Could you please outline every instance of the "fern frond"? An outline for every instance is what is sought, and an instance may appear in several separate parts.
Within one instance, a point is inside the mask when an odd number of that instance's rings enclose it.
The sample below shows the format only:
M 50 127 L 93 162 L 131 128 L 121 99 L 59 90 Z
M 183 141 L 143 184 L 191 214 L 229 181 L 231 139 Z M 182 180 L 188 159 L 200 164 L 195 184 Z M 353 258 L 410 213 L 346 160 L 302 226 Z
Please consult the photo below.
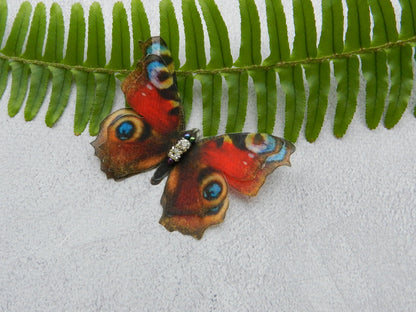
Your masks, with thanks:
M 233 66 L 241 67 L 260 64 L 261 60 L 260 23 L 256 5 L 253 0 L 240 0 L 241 30 L 241 43 L 239 56 Z M 247 108 L 248 78 L 247 73 L 230 73 L 224 75 L 227 82 L 229 91 L 228 116 L 226 128 L 226 132 L 241 132 L 244 126 Z M 265 84 L 261 83 L 265 81 L 263 76 L 264 70 L 260 74 L 256 71 L 248 71 L 249 74 L 253 80 L 257 96 L 258 110 L 259 130 L 261 121 L 266 120 L 262 117 L 267 117 L 262 108 L 267 106 L 267 96 L 266 94 L 268 90 Z
M 321 62 L 323 63 L 310 64 L 305 66 L 305 71 L 309 86 L 309 96 L 307 106 L 307 118 L 305 132 L 306 139 L 310 142 L 315 141 L 319 135 L 323 124 L 328 104 L 328 97 L 330 86 L 330 62 Z M 343 24 L 336 21 L 343 20 L 342 4 L 341 0 L 330 0 L 322 2 L 322 7 L 323 25 L 330 25 L 330 27 L 323 27 L 318 50 L 318 55 L 323 56 L 336 54 L 343 52 Z
M 200 68 L 205 68 L 206 64 L 206 57 L 204 47 L 204 36 L 201 19 L 194 0 L 184 1 L 182 3 L 183 20 L 185 33 L 185 47 L 186 61 L 181 69 L 191 71 Z M 193 92 L 194 78 L 191 74 L 186 76 L 178 76 L 178 88 L 184 109 L 186 123 L 188 121 L 192 110 Z
M 179 56 L 178 58 L 179 52 L 179 34 L 178 25 L 175 12 L 174 7 L 171 0 L 161 0 L 159 5 L 160 19 L 160 36 L 164 39 L 168 46 L 171 51 L 174 62 L 176 68 L 180 68 Z
M 295 36 L 291 58 L 294 60 L 313 58 L 317 56 L 316 39 L 316 30 L 313 7 L 310 0 L 294 0 L 293 3 L 295 31 Z M 296 99 L 288 101 L 288 95 L 287 93 L 286 114 L 286 121 L 284 134 L 286 138 L 294 142 L 297 140 L 303 121 L 306 103 L 304 99 L 305 95 L 303 84 L 303 79 L 301 67 L 295 67 L 292 76 L 293 89 L 297 93 L 293 95 L 297 98 Z M 305 73 L 307 74 L 307 79 L 312 80 L 311 76 L 319 75 L 319 72 L 309 70 Z M 289 84 L 289 81 L 287 81 L 282 84 Z
M 104 21 L 101 8 L 98 3 L 93 3 L 90 8 L 89 12 L 88 29 L 87 59 L 84 65 L 92 68 L 99 67 L 103 67 L 106 65 L 105 44 L 105 38 Z M 91 135 L 98 134 L 100 121 L 111 112 L 112 104 L 115 92 L 115 79 L 113 75 L 94 73 L 93 75 L 95 79 L 95 97 L 92 103 L 92 111 L 89 126 L 89 131 Z M 93 81 L 92 77 L 89 78 Z
M 194 0 L 181 0 L 182 16 L 177 17 L 171 0 L 161 0 L 159 4 L 160 22 L 160 34 L 170 47 L 177 70 L 178 85 L 187 120 L 192 110 L 194 80 L 199 79 L 202 89 L 204 135 L 215 135 L 219 127 L 224 79 L 228 88 L 228 111 L 226 132 L 237 132 L 243 129 L 247 112 L 249 76 L 253 82 L 257 97 L 258 131 L 273 132 L 276 120 L 277 102 L 277 74 L 285 94 L 285 137 L 293 142 L 297 140 L 306 115 L 305 138 L 312 143 L 318 138 L 327 112 L 332 63 L 337 84 L 337 99 L 333 130 L 336 137 L 342 137 L 346 132 L 358 105 L 365 105 L 367 126 L 374 130 L 384 117 L 384 126 L 389 129 L 395 126 L 407 108 L 413 86 L 413 60 L 416 41 L 416 7 L 411 0 L 398 0 L 401 7 L 400 33 L 397 28 L 396 17 L 390 0 L 347 0 L 345 11 L 341 0 L 322 0 L 322 32 L 318 46 L 314 9 L 311 0 L 293 0 L 295 35 L 292 52 L 289 44 L 286 18 L 281 0 L 266 0 L 267 34 L 265 40 L 269 42 L 270 55 L 262 61 L 261 48 L 261 22 L 254 0 L 239 0 L 241 23 L 241 44 L 238 58 L 233 61 L 227 26 L 214 0 L 198 0 L 199 8 Z M 23 2 L 14 20 L 8 21 L 7 0 L 0 0 L 0 44 L 5 43 L 0 52 L 0 98 L 4 91 L 11 72 L 11 91 L 8 107 L 9 116 L 15 116 L 23 107 L 26 121 L 35 118 L 46 97 L 48 84 L 52 82 L 51 98 L 45 118 L 46 124 L 51 127 L 57 122 L 65 109 L 74 83 L 76 88 L 74 131 L 78 136 L 88 125 L 91 136 L 97 134 L 101 120 L 111 112 L 116 91 L 116 78 L 123 79 L 142 55 L 139 45 L 139 40 L 146 40 L 150 35 L 149 19 L 141 0 L 131 0 L 131 12 L 126 11 L 123 2 L 116 2 L 113 7 L 111 58 L 107 63 L 103 12 L 99 4 L 94 2 L 88 9 L 79 4 L 72 5 L 68 33 L 67 48 L 64 54 L 64 22 L 61 7 L 55 2 L 50 8 L 49 21 L 46 21 L 46 7 L 41 1 L 37 4 L 31 18 L 32 6 L 29 2 Z M 357 103 L 360 72 L 364 76 L 366 83 L 366 103 Z M 208 65 L 205 50 L 203 23 L 207 29 L 210 55 Z M 185 43 L 180 45 L 179 21 L 183 20 Z M 186 60 L 180 68 L 179 50 L 184 45 Z M 6 41 L 3 37 L 8 22 L 13 24 Z M 345 37 L 342 21 L 345 15 L 347 22 Z M 88 10 L 88 21 L 84 16 L 84 10 Z M 129 50 L 133 39 L 133 51 Z
M 210 46 L 210 61 L 206 67 L 209 69 L 232 67 L 232 59 L 227 29 L 224 21 L 219 11 L 217 6 L 213 0 L 199 0 L 208 31 Z M 202 88 L 203 116 L 203 132 L 205 136 L 209 136 L 217 134 L 220 120 L 222 85 L 222 77 L 218 74 L 200 74 L 196 76 L 200 81 Z
M 143 6 L 142 2 L 139 0 L 132 0 L 131 5 L 131 15 L 133 35 L 133 43 L 134 47 L 133 58 L 135 61 L 139 60 L 142 56 L 142 52 L 139 43 L 140 41 L 144 41 L 150 37 L 150 28 L 148 18 Z
M 40 66 L 32 64 L 28 65 L 26 63 L 24 71 L 32 74 L 31 75 L 29 93 L 25 109 L 25 120 L 32 120 L 36 115 L 40 108 L 46 94 L 49 78 L 49 74 L 48 70 Z M 26 49 L 22 56 L 23 58 L 32 59 L 42 59 L 43 45 L 46 32 L 46 9 L 44 3 L 39 3 L 35 9 L 28 38 Z M 22 83 L 27 86 L 26 80 Z M 23 97 L 20 103 L 23 103 Z M 24 76 L 21 78 L 28 78 Z

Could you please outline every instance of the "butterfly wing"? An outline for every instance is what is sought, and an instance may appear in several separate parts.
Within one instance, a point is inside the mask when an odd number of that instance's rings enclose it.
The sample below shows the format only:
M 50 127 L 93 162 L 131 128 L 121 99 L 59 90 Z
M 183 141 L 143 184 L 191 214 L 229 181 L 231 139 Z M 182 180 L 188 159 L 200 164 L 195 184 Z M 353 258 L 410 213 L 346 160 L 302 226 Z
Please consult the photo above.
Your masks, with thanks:
M 92 144 L 95 149 L 96 154 L 101 160 L 101 167 L 108 177 L 118 180 L 147 170 L 156 167 L 166 155 L 168 150 L 174 143 L 184 126 L 183 113 L 178 94 L 172 57 L 169 50 L 163 40 L 159 37 L 153 37 L 142 44 L 143 53 L 144 57 L 139 61 L 136 69 L 127 76 L 122 84 L 122 89 L 125 94 L 127 102 L 132 108 L 119 110 L 111 114 L 102 122 L 98 136 Z
M 266 134 L 231 134 L 205 139 L 194 146 L 174 168 L 169 175 L 161 201 L 163 208 L 163 214 L 159 222 L 170 231 L 179 231 L 184 234 L 191 235 L 199 239 L 208 227 L 222 222 L 229 205 L 228 196 L 228 187 L 233 188 L 242 193 L 251 196 L 255 196 L 265 181 L 266 177 L 278 167 L 282 165 L 290 165 L 290 155 L 294 152 L 295 148 L 293 144 L 283 139 Z
M 178 91 L 172 56 L 164 41 L 159 37 L 153 37 L 142 44 L 144 58 L 138 62 L 136 69 L 126 77 L 121 86 L 129 105 L 139 114 L 144 117 L 151 127 L 161 134 L 169 135 L 184 128 L 183 112 Z
M 106 174 L 108 178 L 119 180 L 155 167 L 166 157 L 166 151 L 170 148 L 172 140 L 156 131 L 146 120 L 132 109 L 121 109 L 108 116 L 101 124 L 101 130 L 96 140 L 91 143 L 95 149 L 95 154 L 101 159 L 101 168 Z

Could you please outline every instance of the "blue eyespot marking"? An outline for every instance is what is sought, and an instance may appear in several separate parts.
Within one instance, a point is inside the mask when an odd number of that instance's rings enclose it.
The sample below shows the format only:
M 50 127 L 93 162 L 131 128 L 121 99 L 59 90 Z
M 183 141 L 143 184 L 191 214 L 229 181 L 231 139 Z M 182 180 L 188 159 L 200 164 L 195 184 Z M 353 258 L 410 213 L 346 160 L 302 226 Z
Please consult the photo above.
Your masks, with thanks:
M 157 76 L 161 69 L 165 67 L 165 65 L 158 61 L 153 61 L 147 65 L 147 70 L 148 76 L 150 80 L 157 79 Z
M 207 200 L 212 200 L 217 199 L 220 195 L 222 191 L 222 187 L 216 182 L 211 182 L 204 188 L 203 193 L 203 197 Z
M 125 140 L 129 139 L 133 136 L 135 129 L 134 124 L 130 121 L 125 121 L 118 126 L 116 130 L 116 136 L 121 140 Z
M 285 158 L 286 152 L 286 144 L 284 143 L 279 152 L 279 153 L 272 155 L 267 158 L 266 162 L 280 162 Z
M 206 214 L 207 215 L 213 215 L 217 214 L 220 210 L 222 206 L 223 205 L 219 205 L 209 210 Z
M 173 81 L 172 75 L 169 71 L 165 64 L 162 63 L 158 61 L 153 61 L 147 65 L 147 71 L 148 77 L 151 82 L 156 88 L 160 89 L 164 89 L 168 88 L 172 85 Z
M 161 55 L 162 53 L 163 52 L 168 51 L 167 47 L 164 46 L 159 43 L 154 43 L 148 47 L 146 51 L 147 56 L 148 55 L 150 54 Z
M 271 152 L 275 149 L 276 145 L 275 139 L 271 136 L 267 134 L 251 134 L 247 136 L 246 141 L 246 145 L 247 149 L 257 154 L 262 154 Z

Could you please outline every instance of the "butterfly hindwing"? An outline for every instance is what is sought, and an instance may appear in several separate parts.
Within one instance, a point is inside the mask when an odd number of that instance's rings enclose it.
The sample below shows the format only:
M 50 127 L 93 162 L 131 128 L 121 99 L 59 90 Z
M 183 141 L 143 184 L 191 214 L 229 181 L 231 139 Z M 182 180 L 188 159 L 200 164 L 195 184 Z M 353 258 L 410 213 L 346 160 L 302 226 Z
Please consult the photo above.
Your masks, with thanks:
M 233 188 L 245 195 L 255 196 L 269 174 L 281 165 L 290 165 L 289 159 L 295 148 L 291 143 L 283 139 L 266 134 L 253 134 L 242 133 L 238 134 L 231 134 L 205 139 L 195 145 L 173 169 L 167 181 L 161 202 L 163 207 L 163 214 L 160 221 L 169 231 L 177 230 L 184 234 L 192 235 L 197 238 L 201 238 L 205 230 L 210 226 L 222 222 L 229 204 L 228 197 L 228 187 Z
M 250 196 L 255 196 L 265 181 L 266 177 L 277 168 L 283 165 L 290 165 L 290 156 L 295 150 L 295 146 L 290 142 L 284 139 L 264 133 L 236 133 L 220 136 L 206 142 L 202 156 L 203 161 L 213 168 L 222 171 L 231 187 L 243 194 Z
M 153 37 L 142 44 L 143 53 L 144 57 L 138 62 L 136 69 L 129 74 L 122 83 L 122 89 L 131 108 L 118 110 L 107 117 L 102 123 L 97 138 L 92 144 L 95 148 L 96 154 L 101 160 L 102 164 L 101 168 L 106 173 L 108 178 L 121 179 L 155 167 L 165 158 L 169 149 L 178 137 L 184 126 L 183 113 L 178 94 L 172 57 L 169 50 L 163 40 L 159 37 Z

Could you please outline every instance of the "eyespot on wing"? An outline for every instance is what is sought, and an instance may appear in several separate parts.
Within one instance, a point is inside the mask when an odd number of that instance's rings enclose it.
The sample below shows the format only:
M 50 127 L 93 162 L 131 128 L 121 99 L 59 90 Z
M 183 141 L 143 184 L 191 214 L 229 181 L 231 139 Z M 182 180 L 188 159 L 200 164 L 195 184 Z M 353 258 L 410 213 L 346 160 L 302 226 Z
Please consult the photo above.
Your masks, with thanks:
M 108 178 L 119 180 L 155 167 L 163 160 L 173 139 L 169 136 L 161 135 L 154 131 L 144 118 L 131 109 L 121 109 L 109 115 L 102 123 L 98 137 L 91 143 L 95 150 L 95 155 L 101 159 L 101 168 L 106 174 Z

